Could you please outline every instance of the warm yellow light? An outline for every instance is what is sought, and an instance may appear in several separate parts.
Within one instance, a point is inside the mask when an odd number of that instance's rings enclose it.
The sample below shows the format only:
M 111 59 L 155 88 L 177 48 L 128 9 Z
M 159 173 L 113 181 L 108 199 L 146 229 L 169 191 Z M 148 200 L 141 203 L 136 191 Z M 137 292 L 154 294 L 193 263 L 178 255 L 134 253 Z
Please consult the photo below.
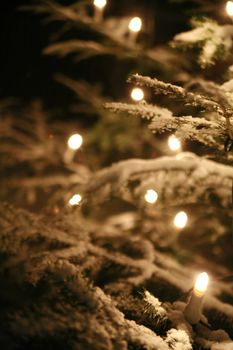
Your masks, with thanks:
M 144 197 L 146 202 L 151 203 L 149 204 L 154 204 L 157 200 L 158 199 L 158 195 L 156 191 L 152 189 L 148 189 L 146 192 Z
M 174 135 L 170 135 L 168 139 L 168 145 L 171 151 L 177 151 L 181 149 L 181 141 Z
M 72 196 L 69 200 L 69 204 L 72 206 L 79 205 L 82 199 L 81 195 L 80 194 L 76 194 Z
M 233 1 L 227 1 L 226 6 L 226 11 L 229 16 L 233 16 Z
M 194 288 L 194 292 L 197 296 L 201 296 L 206 292 L 208 284 L 209 278 L 207 273 L 205 272 L 201 272 L 203 273 L 199 274 L 196 280 Z
M 144 93 L 142 89 L 140 88 L 133 88 L 131 92 L 131 97 L 134 101 L 138 101 L 138 102 L 142 100 L 143 100 L 144 96 Z
M 94 6 L 95 6 L 100 9 L 102 9 L 106 6 L 107 2 L 106 0 L 94 0 Z
M 76 150 L 80 148 L 83 142 L 83 139 L 81 135 L 77 134 L 74 134 L 70 136 L 67 143 L 69 148 L 73 150 Z
M 141 29 L 142 25 L 142 21 L 139 17 L 135 17 L 131 19 L 128 26 L 129 30 L 131 30 L 133 32 L 139 32 Z
M 183 211 L 181 211 L 176 214 L 173 222 L 175 227 L 181 229 L 183 229 L 187 224 L 188 218 L 187 214 Z

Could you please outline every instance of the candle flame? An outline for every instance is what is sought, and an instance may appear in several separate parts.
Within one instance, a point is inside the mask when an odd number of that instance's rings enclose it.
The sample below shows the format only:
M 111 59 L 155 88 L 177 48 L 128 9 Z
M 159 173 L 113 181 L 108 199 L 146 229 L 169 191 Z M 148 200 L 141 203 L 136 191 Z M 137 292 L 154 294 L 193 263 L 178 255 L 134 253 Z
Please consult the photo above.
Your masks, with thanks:
M 207 273 L 205 272 L 201 272 L 203 273 L 199 274 L 197 278 L 195 283 L 194 290 L 195 294 L 201 296 L 206 292 L 208 284 L 209 278 Z
M 229 16 L 233 16 L 233 1 L 227 1 L 226 6 L 226 11 Z
M 94 6 L 95 6 L 100 9 L 102 9 L 106 6 L 107 2 L 106 0 L 94 0 Z

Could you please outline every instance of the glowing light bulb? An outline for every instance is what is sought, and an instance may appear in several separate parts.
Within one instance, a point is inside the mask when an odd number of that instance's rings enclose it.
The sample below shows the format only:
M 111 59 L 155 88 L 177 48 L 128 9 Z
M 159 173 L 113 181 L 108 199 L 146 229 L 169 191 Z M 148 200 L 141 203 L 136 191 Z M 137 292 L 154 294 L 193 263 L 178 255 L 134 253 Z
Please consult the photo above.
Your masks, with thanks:
M 78 205 L 79 205 L 82 199 L 82 198 L 80 194 L 76 194 L 72 196 L 69 200 L 69 205 L 73 206 Z
M 95 4 L 93 5 L 100 9 L 102 9 L 106 6 L 107 2 L 106 0 L 94 0 L 93 4 Z
M 131 98 L 135 101 L 139 101 L 143 100 L 144 96 L 144 93 L 142 89 L 140 88 L 133 88 L 131 92 Z
M 103 20 L 104 9 L 107 3 L 107 1 L 105 0 L 95 0 L 93 1 L 94 7 L 94 21 L 98 23 L 102 22 Z
M 142 25 L 142 21 L 139 17 L 135 17 L 131 19 L 128 26 L 129 30 L 133 32 L 139 32 L 141 29 Z
M 197 278 L 192 292 L 189 300 L 184 310 L 184 315 L 186 319 L 189 323 L 193 325 L 198 323 L 201 320 L 202 314 L 203 305 L 205 293 L 207 289 L 209 278 L 207 273 L 205 272 L 200 273 Z
M 81 135 L 77 134 L 74 134 L 70 136 L 67 143 L 69 148 L 73 150 L 76 150 L 80 148 L 83 142 L 83 139 Z
M 158 197 L 158 193 L 154 190 L 152 189 L 148 189 L 146 192 L 144 197 L 146 202 L 151 203 L 149 204 L 153 204 L 157 201 Z
M 207 273 L 205 272 L 201 272 L 203 273 L 199 274 L 196 280 L 194 288 L 194 292 L 197 296 L 201 296 L 206 292 L 208 284 L 209 278 Z
M 233 16 L 233 1 L 227 1 L 226 6 L 226 11 L 229 16 Z
M 181 149 L 181 141 L 174 135 L 170 135 L 168 139 L 168 145 L 171 151 L 177 151 Z
M 175 227 L 181 229 L 183 229 L 187 224 L 188 218 L 187 214 L 183 211 L 181 211 L 176 214 L 173 222 Z

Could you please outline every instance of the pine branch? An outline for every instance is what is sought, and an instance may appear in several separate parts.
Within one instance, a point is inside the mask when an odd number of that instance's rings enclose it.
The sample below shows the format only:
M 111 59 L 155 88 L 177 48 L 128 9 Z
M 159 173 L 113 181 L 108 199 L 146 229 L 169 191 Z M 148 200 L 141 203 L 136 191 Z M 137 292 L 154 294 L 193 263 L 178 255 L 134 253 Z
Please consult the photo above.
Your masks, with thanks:
M 171 119 L 171 124 L 172 122 L 172 112 L 165 108 L 150 104 L 148 104 L 144 101 L 139 104 L 131 104 L 116 102 L 118 103 L 105 103 L 104 107 L 109 110 L 113 112 L 127 112 L 128 114 L 135 115 L 143 117 L 147 119 L 151 119 L 155 117 L 166 118 L 166 120 Z
M 172 301 L 168 299 L 177 299 L 191 287 L 196 272 L 189 267 L 177 263 L 171 256 L 158 252 L 153 244 L 143 237 L 138 242 L 129 234 L 119 232 L 119 238 L 103 237 L 100 242 L 97 234 L 85 232 L 79 227 L 77 213 L 62 214 L 54 219 L 54 223 L 48 223 L 48 219 L 35 216 L 22 210 L 18 210 L 2 204 L 0 214 L 0 247 L 1 265 L 0 272 L 2 283 L 7 287 L 0 290 L 0 301 L 2 306 L 0 337 L 4 348 L 14 347 L 28 348 L 29 344 L 40 348 L 43 343 L 50 347 L 71 348 L 90 345 L 92 349 L 99 349 L 99 344 L 107 344 L 103 349 L 116 348 L 127 350 L 132 343 L 137 348 L 156 349 L 169 349 L 177 344 L 184 349 L 190 349 L 190 342 L 196 342 L 195 336 L 182 313 L 185 303 Z M 153 331 L 142 321 L 143 305 L 135 296 L 135 287 L 146 283 L 156 286 L 154 290 L 167 298 L 166 305 L 168 323 L 162 337 L 157 336 L 158 328 Z M 218 297 L 224 289 L 230 299 L 231 293 L 226 283 L 217 281 L 211 295 L 206 296 L 205 305 L 213 313 L 208 322 L 214 322 L 216 311 L 221 319 L 221 328 L 232 330 L 233 309 L 231 305 L 223 302 Z M 150 295 L 149 302 L 153 304 L 162 316 L 165 314 L 160 305 L 159 299 Z M 128 320 L 120 309 L 121 300 L 125 302 L 127 314 L 134 315 L 135 321 Z M 135 242 L 141 246 L 141 254 L 131 256 Z M 211 335 L 197 331 L 197 337 L 203 341 L 208 340 Z M 210 341 L 218 343 L 222 341 L 218 334 L 218 340 L 212 337 Z M 150 255 L 143 249 L 150 250 Z M 228 340 L 226 332 L 224 340 Z M 136 317 L 136 310 L 140 314 Z
M 217 203 L 223 207 L 227 208 L 231 208 L 231 189 L 233 178 L 233 171 L 232 167 L 224 165 L 187 153 L 183 153 L 178 157 L 162 157 L 157 159 L 149 160 L 133 159 L 120 162 L 115 164 L 109 168 L 104 169 L 98 172 L 85 187 L 88 195 L 96 192 L 101 189 L 101 193 L 107 197 L 112 193 L 123 198 L 128 201 L 135 203 L 141 199 L 136 197 L 137 188 L 143 188 L 143 181 L 150 178 L 155 185 L 157 193 L 158 192 L 161 203 L 174 203 L 172 205 L 197 203 L 196 201 Z M 131 188 L 131 192 L 125 190 L 126 185 L 130 188 L 130 182 L 137 184 L 135 188 Z
M 127 81 L 139 86 L 144 86 L 152 88 L 155 94 L 162 94 L 169 97 L 183 100 L 186 105 L 199 108 L 203 110 L 217 114 L 214 118 L 210 115 L 206 115 L 205 118 L 179 117 L 174 117 L 172 122 L 171 114 L 168 110 L 155 106 L 144 103 L 134 105 L 117 103 L 113 104 L 106 104 L 106 108 L 115 111 L 125 111 L 129 114 L 145 116 L 146 118 L 153 119 L 149 127 L 154 131 L 177 130 L 181 139 L 192 139 L 219 150 L 223 150 L 219 141 L 226 142 L 226 139 L 233 140 L 232 101 L 232 93 L 227 91 L 226 84 L 219 86 L 216 84 L 204 84 L 209 96 L 206 96 L 190 92 L 181 87 L 160 81 L 149 77 L 141 76 L 136 74 L 130 77 Z M 160 116 L 161 121 L 155 118 Z
M 159 299 L 154 297 L 149 291 L 145 290 L 142 294 L 143 296 L 143 300 L 145 304 L 145 308 L 144 311 L 149 317 L 153 319 L 157 325 L 158 325 L 167 321 L 167 313 L 166 309 L 162 306 L 162 304 L 159 300 Z
M 194 29 L 183 33 L 177 34 L 174 38 L 171 44 L 176 47 L 198 47 L 200 52 L 199 55 L 199 61 L 200 65 L 204 68 L 212 65 L 218 60 L 222 60 L 228 58 L 232 51 L 233 31 L 233 25 L 220 25 L 215 21 L 209 18 L 192 18 L 191 24 Z
M 78 169 L 78 173 L 69 175 L 61 175 L 43 176 L 38 177 L 36 176 L 32 178 L 28 177 L 16 179 L 8 179 L 3 183 L 10 188 L 15 188 L 17 189 L 18 187 L 26 189 L 33 188 L 50 188 L 58 186 L 65 188 L 69 187 L 72 185 L 82 184 L 86 182 L 89 173 L 87 169 L 83 167 Z
M 103 103 L 108 100 L 107 99 L 107 98 L 101 95 L 100 91 L 98 91 L 96 87 L 89 83 L 85 81 L 81 81 L 75 80 L 69 77 L 62 74 L 56 74 L 55 76 L 55 80 L 62 84 L 74 92 L 79 98 L 90 106 L 91 105 L 96 112 L 96 113 L 102 109 L 103 109 Z
M 90 14 L 90 10 L 93 6 L 93 3 L 89 1 L 80 1 L 72 6 L 63 6 L 54 1 L 43 1 L 30 6 L 23 6 L 22 10 L 32 11 L 39 14 L 47 14 L 47 21 L 58 21 L 66 23 L 64 28 L 54 35 L 54 39 L 71 28 L 75 28 L 80 27 L 90 33 L 97 34 L 99 38 L 99 43 L 90 41 L 80 40 L 70 40 L 66 42 L 61 42 L 49 45 L 43 52 L 47 54 L 56 54 L 63 57 L 69 54 L 76 53 L 75 60 L 80 61 L 98 55 L 113 55 L 118 59 L 135 60 L 144 66 L 152 67 L 157 66 L 162 70 L 170 71 L 171 74 L 180 74 L 180 70 L 188 63 L 184 56 L 177 62 L 175 54 L 169 48 L 159 47 L 154 47 L 149 49 L 140 44 L 133 44 L 128 38 L 128 24 L 131 17 L 107 17 L 101 23 L 95 22 Z M 163 57 L 163 65 L 158 59 L 159 55 Z M 186 77 L 187 80 L 187 72 Z
M 156 79 L 152 79 L 152 78 L 136 74 L 131 76 L 128 80 L 128 82 L 139 86 L 146 86 L 152 88 L 155 94 L 162 94 L 169 97 L 184 100 L 185 104 L 201 108 L 205 110 L 218 112 L 221 116 L 224 114 L 222 109 L 220 105 L 214 101 L 205 97 L 201 95 L 188 92 L 182 87 L 163 82 Z
M 106 103 L 104 107 L 113 112 L 125 112 L 131 115 L 139 116 L 149 120 L 149 129 L 155 133 L 161 133 L 167 131 L 177 131 L 176 133 L 179 138 L 183 140 L 188 139 L 198 141 L 208 146 L 224 151 L 220 143 L 214 139 L 220 138 L 224 139 L 226 133 L 224 125 L 216 121 L 211 121 L 201 118 L 189 116 L 177 117 L 172 114 L 172 112 L 167 109 L 155 105 L 147 104 L 145 101 L 138 104 L 112 103 Z
M 92 41 L 72 40 L 68 40 L 70 41 L 61 42 L 49 45 L 48 47 L 44 49 L 43 53 L 47 55 L 57 55 L 61 57 L 64 57 L 70 54 L 78 53 L 80 54 L 85 53 L 85 57 L 90 57 L 100 55 L 113 55 L 117 54 L 117 50 L 113 47 L 108 47 L 105 45 Z
M 24 11 L 32 11 L 39 14 L 49 14 L 49 20 L 52 21 L 56 20 L 57 21 L 65 21 L 70 20 L 68 21 L 76 22 L 82 20 L 82 16 L 70 6 L 63 6 L 56 2 L 57 1 L 47 0 L 42 0 L 42 1 L 32 5 L 27 5 L 21 6 L 21 10 Z M 81 1 L 80 4 L 79 9 L 83 9 L 83 1 Z

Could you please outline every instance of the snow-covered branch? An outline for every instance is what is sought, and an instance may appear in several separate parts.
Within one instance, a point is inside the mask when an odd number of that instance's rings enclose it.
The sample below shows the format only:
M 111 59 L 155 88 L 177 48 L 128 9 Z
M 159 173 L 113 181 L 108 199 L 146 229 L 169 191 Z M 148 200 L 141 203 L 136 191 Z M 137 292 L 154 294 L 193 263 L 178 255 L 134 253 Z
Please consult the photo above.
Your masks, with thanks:
M 145 102 L 137 104 L 109 103 L 105 105 L 106 108 L 116 112 L 122 111 L 134 115 L 139 115 L 151 120 L 150 129 L 155 132 L 162 132 L 166 130 L 177 130 L 177 133 L 181 139 L 192 139 L 219 150 L 223 150 L 223 144 L 225 144 L 227 139 L 233 140 L 233 124 L 232 116 L 233 112 L 232 105 L 233 98 L 231 81 L 225 83 L 221 86 L 213 83 L 201 83 L 205 89 L 206 95 L 202 95 L 198 93 L 193 93 L 182 87 L 161 81 L 155 78 L 153 79 L 149 77 L 136 74 L 127 79 L 129 82 L 139 86 L 145 86 L 153 89 L 155 94 L 162 94 L 174 99 L 182 100 L 185 104 L 205 111 L 204 116 L 202 113 L 202 118 L 196 118 L 188 116 L 176 117 L 167 109 L 152 105 Z
M 154 94 L 162 94 L 172 98 L 182 99 L 187 105 L 189 105 L 211 111 L 217 111 L 222 116 L 223 112 L 220 106 L 214 101 L 204 96 L 199 94 L 195 94 L 187 91 L 183 88 L 179 86 L 168 83 L 166 83 L 155 78 L 152 78 L 136 74 L 131 76 L 128 80 L 128 82 L 140 86 L 145 86 L 153 89 Z
M 101 343 L 107 344 L 104 349 L 114 348 L 126 350 L 133 344 L 138 348 L 165 350 L 179 349 L 192 350 L 191 343 L 222 344 L 226 346 L 231 344 L 227 332 L 232 333 L 233 306 L 229 303 L 225 303 L 220 299 L 223 291 L 230 301 L 232 294 L 227 283 L 213 281 L 212 293 L 206 297 L 204 314 L 208 313 L 208 321 L 216 329 L 220 324 L 221 331 L 208 331 L 199 324 L 194 332 L 182 313 L 187 301 L 179 302 L 180 296 L 185 296 L 191 286 L 197 270 L 178 263 L 170 256 L 165 253 L 161 254 L 147 238 L 136 239 L 130 235 L 120 232 L 117 238 L 107 236 L 98 241 L 98 235 L 85 231 L 80 227 L 77 213 L 63 214 L 48 222 L 48 217 L 40 217 L 12 208 L 7 205 L 1 205 L 0 218 L 0 251 L 1 259 L 0 274 L 3 285 L 8 287 L 0 289 L 0 300 L 4 307 L 1 314 L 4 324 L 0 331 L 3 348 L 14 347 L 28 348 L 28 343 L 41 344 L 41 340 L 52 346 L 58 342 L 63 348 L 70 344 L 78 348 L 90 343 L 92 349 L 98 350 Z M 150 287 L 150 293 L 146 292 L 149 315 L 144 315 L 145 306 L 144 301 L 136 291 L 142 284 Z M 158 320 L 158 315 L 162 321 L 155 324 L 153 320 Z M 169 322 L 163 324 L 164 315 Z M 163 296 L 163 305 L 161 305 L 160 296 Z M 154 318 L 149 317 L 152 311 Z
M 198 202 L 211 202 L 222 206 L 228 208 L 232 205 L 231 193 L 233 177 L 233 171 L 232 167 L 220 164 L 197 156 L 189 153 L 182 153 L 175 157 L 163 157 L 151 160 L 133 159 L 120 162 L 113 165 L 96 173 L 86 185 L 86 192 L 93 195 L 97 190 L 101 190 L 104 195 L 108 196 L 112 193 L 134 203 L 143 195 L 142 191 L 150 184 L 153 184 L 154 189 L 158 192 L 161 202 L 171 202 L 175 205 L 182 204 L 192 204 Z M 131 188 L 131 190 L 126 190 L 126 188 Z M 102 196 L 99 200 L 103 200 Z
M 195 28 L 187 32 L 181 33 L 176 35 L 173 40 L 172 45 L 178 47 L 188 47 L 188 46 L 200 48 L 199 61 L 200 64 L 203 68 L 210 65 L 214 64 L 216 60 L 221 59 L 226 59 L 230 54 L 232 49 L 233 31 L 233 25 L 220 25 L 215 21 L 211 19 L 207 18 L 198 19 L 194 17 L 190 24 Z
M 115 112 L 125 112 L 131 115 L 139 116 L 149 120 L 149 129 L 154 133 L 158 132 L 159 133 L 167 131 L 177 131 L 176 134 L 179 138 L 184 140 L 187 139 L 198 141 L 206 145 L 222 151 L 222 146 L 216 140 L 216 138 L 224 138 L 225 134 L 225 130 L 221 123 L 214 121 L 210 121 L 203 118 L 188 116 L 178 116 L 180 117 L 173 116 L 172 112 L 165 108 L 156 105 L 148 104 L 144 101 L 138 104 L 114 103 L 106 103 L 105 106 L 108 110 Z

